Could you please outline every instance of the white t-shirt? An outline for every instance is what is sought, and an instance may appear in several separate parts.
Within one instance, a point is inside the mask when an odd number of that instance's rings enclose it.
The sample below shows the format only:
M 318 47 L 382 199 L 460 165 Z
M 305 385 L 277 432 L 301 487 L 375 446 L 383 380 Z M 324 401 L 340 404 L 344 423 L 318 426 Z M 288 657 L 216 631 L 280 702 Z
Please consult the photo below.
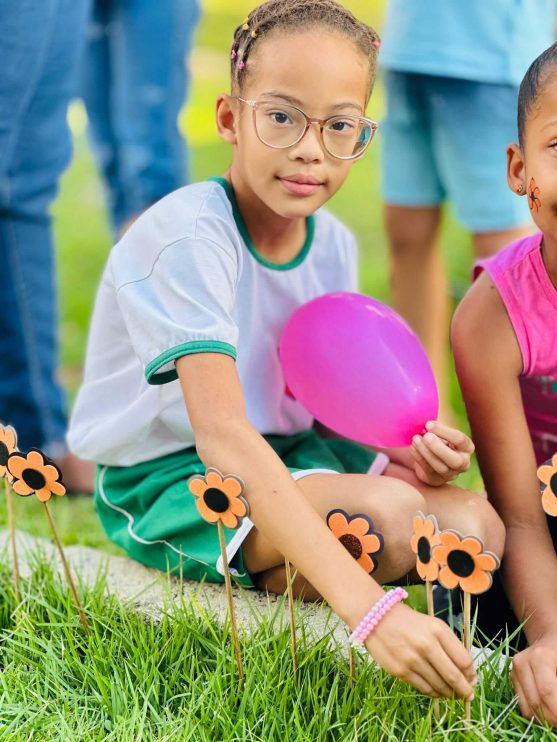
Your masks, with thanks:
M 322 209 L 307 220 L 307 239 L 299 254 L 288 264 L 275 265 L 258 255 L 248 235 L 230 187 L 222 178 L 180 188 L 157 203 L 140 217 L 111 252 L 97 294 L 90 330 L 83 382 L 74 407 L 68 435 L 69 447 L 78 455 L 105 465 L 127 466 L 169 454 L 195 444 L 175 366 L 176 358 L 195 352 L 219 352 L 235 357 L 245 399 L 247 418 L 261 434 L 294 434 L 310 428 L 314 419 L 287 394 L 278 354 L 279 336 L 286 321 L 300 305 L 330 291 L 355 291 L 357 287 L 357 257 L 354 236 L 334 217 Z

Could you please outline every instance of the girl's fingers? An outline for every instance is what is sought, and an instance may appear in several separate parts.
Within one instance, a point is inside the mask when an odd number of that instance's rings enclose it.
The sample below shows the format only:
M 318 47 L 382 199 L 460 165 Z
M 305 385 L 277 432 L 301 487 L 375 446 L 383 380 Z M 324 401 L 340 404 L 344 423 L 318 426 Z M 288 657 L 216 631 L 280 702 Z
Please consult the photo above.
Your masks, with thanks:
M 426 658 L 423 658 L 423 663 L 417 672 L 429 686 L 431 686 L 434 691 L 437 695 L 451 699 L 461 694 L 454 686 L 446 681 L 433 664 L 430 664 Z M 462 677 L 461 673 L 456 669 L 457 673 Z
M 433 433 L 444 439 L 453 445 L 457 449 L 466 453 L 472 454 L 475 449 L 474 445 L 471 439 L 461 431 L 457 430 L 437 421 L 429 421 L 425 426 L 428 431 Z
M 460 452 L 451 448 L 442 440 L 436 435 L 432 433 L 426 433 L 423 439 L 424 445 L 450 468 L 454 470 L 462 470 L 468 466 L 470 459 L 469 454 Z
M 445 475 L 449 473 L 450 467 L 429 449 L 424 442 L 419 436 L 415 436 L 413 442 L 419 454 L 427 463 L 436 474 Z M 444 447 L 446 451 L 450 451 L 446 445 Z
M 520 684 L 524 693 L 527 706 L 530 712 L 530 718 L 537 715 L 537 711 L 541 705 L 541 700 L 538 691 L 533 672 L 528 664 L 524 664 L 521 669 Z
M 413 441 L 411 448 L 412 455 L 416 463 L 420 465 L 420 466 L 426 473 L 435 474 L 431 467 L 428 463 L 419 452 L 417 445 Z
M 420 464 L 416 463 L 414 467 L 415 474 L 420 481 L 430 486 L 437 486 L 445 483 L 445 479 L 439 475 L 435 473 L 430 473 L 429 466 L 426 471 Z
M 553 656 L 549 659 L 546 655 L 540 659 L 535 654 L 532 658 L 531 667 L 534 681 L 536 685 L 537 696 L 540 700 L 539 706 L 535 708 L 536 715 L 543 723 L 544 719 L 554 726 L 557 719 L 557 679 L 555 673 L 555 664 Z
M 452 631 L 438 619 L 440 625 L 439 630 L 439 640 L 447 656 L 462 673 L 471 687 L 477 680 L 477 676 L 472 657 Z
M 429 683 L 417 673 L 411 672 L 406 676 L 405 680 L 412 685 L 422 693 L 431 697 L 435 698 L 439 698 L 439 693 L 435 691 Z
M 446 478 L 436 473 L 426 461 L 419 454 L 412 444 L 412 454 L 415 462 L 414 469 L 417 477 L 423 482 L 432 486 L 436 486 L 438 484 L 442 484 L 446 482 Z
M 513 685 L 516 693 L 519 706 L 520 712 L 526 719 L 530 719 L 534 717 L 534 714 L 528 703 L 527 699 L 521 684 L 513 670 L 511 674 Z
M 472 683 L 475 676 L 474 670 L 474 676 L 467 678 L 462 670 L 453 661 L 441 646 L 440 651 L 436 651 L 435 656 L 429 660 L 435 662 L 435 670 L 442 679 L 444 683 L 450 690 L 451 695 L 449 697 L 456 695 L 463 698 L 471 698 L 473 695 L 473 688 Z

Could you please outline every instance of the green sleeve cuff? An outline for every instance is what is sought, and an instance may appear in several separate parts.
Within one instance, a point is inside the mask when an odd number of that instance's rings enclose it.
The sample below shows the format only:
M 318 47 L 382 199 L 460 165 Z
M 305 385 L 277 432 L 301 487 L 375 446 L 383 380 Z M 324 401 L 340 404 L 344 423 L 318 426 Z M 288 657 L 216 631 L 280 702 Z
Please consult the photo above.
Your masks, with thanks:
M 200 341 L 191 341 L 174 347 L 159 355 L 148 364 L 145 369 L 145 376 L 148 383 L 152 385 L 161 385 L 176 380 L 178 377 L 175 367 L 164 371 L 159 370 L 166 365 L 177 358 L 190 354 L 211 352 L 224 354 L 229 356 L 236 360 L 236 348 L 230 344 L 220 341 L 202 340 Z

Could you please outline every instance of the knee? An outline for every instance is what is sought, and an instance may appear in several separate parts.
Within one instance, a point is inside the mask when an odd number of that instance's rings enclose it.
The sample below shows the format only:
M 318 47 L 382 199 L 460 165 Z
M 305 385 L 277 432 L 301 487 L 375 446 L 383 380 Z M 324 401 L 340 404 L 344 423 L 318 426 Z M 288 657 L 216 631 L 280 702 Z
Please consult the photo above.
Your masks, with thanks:
M 496 554 L 500 559 L 503 555 L 505 543 L 505 527 L 502 520 L 485 496 L 475 493 L 468 493 L 468 497 L 464 511 L 459 518 L 460 523 L 457 529 L 464 535 L 477 535 L 482 541 L 484 548 Z
M 377 528 L 382 533 L 384 540 L 384 548 L 381 561 L 389 565 L 389 573 L 393 572 L 390 579 L 397 579 L 408 573 L 415 564 L 415 556 L 410 548 L 413 520 L 417 511 L 426 512 L 427 505 L 424 497 L 417 489 L 404 481 L 385 477 L 384 481 L 387 491 L 385 495 L 385 505 L 377 519 Z

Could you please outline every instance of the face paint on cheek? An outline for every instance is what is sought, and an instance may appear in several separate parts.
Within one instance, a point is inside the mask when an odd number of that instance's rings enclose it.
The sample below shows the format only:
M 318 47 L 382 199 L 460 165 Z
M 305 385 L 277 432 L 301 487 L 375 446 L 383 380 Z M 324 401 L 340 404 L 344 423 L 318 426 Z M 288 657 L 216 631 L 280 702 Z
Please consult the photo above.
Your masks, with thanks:
M 539 197 L 540 193 L 540 188 L 536 186 L 534 178 L 532 177 L 529 184 L 528 189 L 528 202 L 530 210 L 536 215 L 540 209 L 542 205 L 541 201 Z

